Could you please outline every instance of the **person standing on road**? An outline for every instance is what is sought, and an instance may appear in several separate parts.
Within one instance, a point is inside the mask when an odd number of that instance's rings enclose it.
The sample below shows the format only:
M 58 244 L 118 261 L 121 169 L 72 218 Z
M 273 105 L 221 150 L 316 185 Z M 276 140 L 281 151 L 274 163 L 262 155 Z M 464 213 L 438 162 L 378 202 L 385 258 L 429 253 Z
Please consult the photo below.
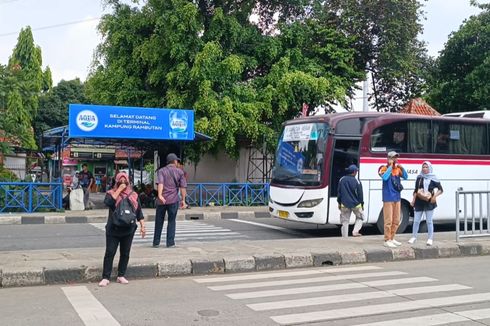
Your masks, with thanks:
M 115 213 L 117 209 L 122 203 L 124 199 L 128 199 L 138 222 L 140 223 L 140 232 L 143 239 L 146 233 L 143 212 L 138 200 L 138 195 L 133 190 L 128 180 L 128 176 L 122 172 L 117 174 L 115 187 L 106 193 L 104 203 L 109 209 L 108 220 L 106 226 L 106 247 L 103 264 L 103 270 L 102 279 L 99 284 L 100 287 L 106 287 L 110 282 L 110 278 L 115 254 L 120 244 L 120 257 L 118 267 L 117 282 L 123 284 L 129 283 L 125 276 L 126 271 L 128 264 L 132 241 L 137 228 L 137 223 L 134 223 L 129 226 L 116 226 L 115 219 Z
M 157 190 L 158 194 L 157 201 L 155 221 L 155 230 L 153 240 L 153 247 L 159 247 L 165 216 L 168 212 L 168 218 L 166 238 L 166 246 L 169 248 L 175 246 L 175 240 L 176 218 L 179 207 L 185 207 L 186 190 L 187 184 L 183 170 L 177 167 L 180 160 L 175 153 L 169 153 L 166 158 L 167 165 L 158 171 L 157 178 L 158 187 Z M 179 188 L 181 197 L 179 199 Z
M 342 225 L 341 230 L 342 237 L 348 237 L 349 222 L 352 211 L 356 218 L 354 228 L 352 232 L 352 236 L 357 237 L 362 235 L 359 232 L 362 226 L 364 218 L 363 211 L 363 207 L 364 203 L 363 198 L 363 191 L 361 182 L 356 177 L 358 172 L 358 168 L 354 163 L 346 169 L 347 174 L 340 179 L 338 187 L 338 197 L 337 195 L 338 206 L 341 213 L 340 220 Z
M 428 230 L 428 236 L 427 245 L 430 246 L 433 244 L 433 231 L 434 233 L 433 218 L 434 210 L 437 206 L 436 198 L 443 193 L 442 185 L 434 173 L 433 175 L 433 169 L 432 165 L 428 160 L 422 163 L 422 169 L 416 180 L 411 205 L 414 209 L 414 219 L 412 236 L 408 242 L 410 245 L 416 242 L 422 216 L 425 212 L 426 221 Z
M 88 165 L 84 163 L 82 166 L 82 170 L 79 174 L 79 182 L 84 192 L 84 204 L 85 210 L 88 210 L 89 198 L 90 190 L 94 182 L 94 178 L 92 173 L 88 170 Z
M 395 235 L 400 223 L 401 197 L 400 193 L 402 189 L 401 182 L 401 177 L 405 180 L 409 177 L 405 169 L 400 165 L 398 163 L 399 154 L 394 151 L 390 151 L 387 157 L 388 161 L 386 165 L 381 166 L 378 170 L 378 174 L 383 179 L 382 190 L 383 209 L 384 227 L 384 246 L 391 248 L 395 248 L 402 244 L 394 239 Z

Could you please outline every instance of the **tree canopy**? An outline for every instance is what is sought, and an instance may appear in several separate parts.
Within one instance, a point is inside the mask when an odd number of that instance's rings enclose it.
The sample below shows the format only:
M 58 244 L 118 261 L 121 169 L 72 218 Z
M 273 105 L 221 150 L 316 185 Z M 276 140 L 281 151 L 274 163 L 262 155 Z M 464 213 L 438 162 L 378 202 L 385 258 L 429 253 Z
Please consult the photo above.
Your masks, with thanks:
M 46 130 L 68 124 L 68 104 L 73 103 L 86 103 L 87 101 L 84 90 L 84 86 L 79 79 L 75 79 L 67 81 L 62 80 L 50 90 L 39 97 L 39 108 L 38 113 L 33 122 L 33 125 L 36 135 L 40 136 Z
M 118 1 L 110 1 L 115 12 L 102 18 L 99 28 L 105 40 L 98 48 L 98 59 L 86 84 L 88 97 L 93 102 L 103 104 L 182 108 L 194 108 L 196 118 L 196 129 L 213 137 L 214 141 L 196 149 L 192 159 L 197 159 L 202 152 L 223 147 L 230 155 L 238 155 L 238 142 L 245 140 L 261 144 L 264 139 L 273 143 L 281 123 L 298 115 L 304 102 L 312 109 L 344 101 L 347 94 L 365 74 L 355 64 L 354 38 L 346 36 L 322 18 L 321 8 L 301 19 L 295 17 L 304 14 L 304 1 L 223 1 L 151 0 L 140 8 L 133 8 Z M 273 17 L 273 12 L 278 12 L 278 18 Z M 258 20 L 254 24 L 254 14 Z
M 34 44 L 31 28 L 27 27 L 20 31 L 17 43 L 10 58 L 7 66 L 0 65 L 0 112 L 4 117 L 0 126 L 8 138 L 20 140 L 20 146 L 26 149 L 36 149 L 36 145 L 32 125 L 33 118 L 36 116 L 38 108 L 38 98 L 41 93 L 49 89 L 52 83 L 50 70 L 47 67 L 45 72 L 42 71 L 42 64 L 41 49 Z M 7 147 L 2 146 L 3 150 Z
M 433 77 L 430 81 L 430 91 L 428 95 L 428 101 L 442 113 L 489 109 L 490 95 L 490 7 L 484 5 L 480 7 L 485 10 L 478 15 L 471 17 L 463 23 L 458 31 L 451 34 L 444 48 L 435 62 Z
M 410 99 L 421 95 L 424 91 L 425 79 L 424 74 L 429 62 L 424 44 L 417 39 L 422 30 L 421 20 L 423 16 L 421 0 L 325 0 L 324 7 L 329 15 L 329 19 L 336 24 L 338 28 L 355 39 L 354 47 L 356 51 L 355 61 L 358 69 L 366 70 L 370 76 L 373 90 L 370 95 L 374 108 L 379 111 L 397 111 Z

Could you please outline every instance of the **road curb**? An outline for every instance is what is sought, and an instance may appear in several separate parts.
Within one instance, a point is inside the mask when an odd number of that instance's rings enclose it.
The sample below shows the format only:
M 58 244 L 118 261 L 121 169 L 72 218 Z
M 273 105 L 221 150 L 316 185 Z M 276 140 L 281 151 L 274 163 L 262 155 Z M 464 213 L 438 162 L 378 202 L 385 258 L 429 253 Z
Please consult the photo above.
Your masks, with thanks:
M 155 278 L 217 274 L 228 274 L 259 271 L 266 271 L 337 265 L 349 265 L 363 263 L 374 263 L 407 260 L 415 260 L 439 258 L 447 258 L 490 255 L 490 243 L 447 243 L 434 246 L 406 246 L 394 249 L 382 247 L 354 248 L 336 251 L 331 250 L 306 252 L 262 253 L 251 256 L 236 254 L 229 254 L 222 257 L 209 257 L 173 259 L 167 260 L 159 256 L 153 261 L 136 261 L 129 264 L 126 276 L 131 279 L 140 278 L 150 279 Z M 54 266 L 47 266 L 43 268 L 15 267 L 1 267 L 0 272 L 0 287 L 5 288 L 43 285 L 99 282 L 102 271 L 102 264 L 95 266 L 64 267 Z M 114 267 L 113 278 L 118 276 Z
M 96 215 L 90 215 L 90 213 L 84 216 L 82 211 L 77 215 L 57 215 L 47 214 L 43 216 L 39 215 L 20 215 L 0 214 L 0 225 L 39 224 L 62 224 L 105 223 L 107 220 L 107 213 Z M 187 211 L 179 212 L 176 219 L 180 221 L 187 220 L 209 220 L 209 221 L 225 219 L 248 218 L 257 218 L 270 217 L 269 211 L 255 211 L 209 212 L 189 212 Z M 155 214 L 149 214 L 145 216 L 145 221 L 155 221 Z

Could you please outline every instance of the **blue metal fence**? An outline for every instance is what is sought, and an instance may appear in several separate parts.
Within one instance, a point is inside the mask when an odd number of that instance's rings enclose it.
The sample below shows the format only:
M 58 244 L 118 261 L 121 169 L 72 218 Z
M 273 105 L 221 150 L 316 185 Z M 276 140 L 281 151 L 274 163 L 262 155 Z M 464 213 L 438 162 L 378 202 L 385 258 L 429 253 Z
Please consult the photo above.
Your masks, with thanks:
M 191 206 L 197 206 L 201 207 L 206 206 L 251 206 L 268 205 L 269 190 L 269 183 L 189 183 L 187 189 L 187 193 L 186 202 Z
M 16 182 L 0 182 L 0 212 L 25 212 L 29 213 L 44 210 L 56 210 L 62 208 L 62 203 L 63 187 L 61 182 L 57 183 L 38 183 Z

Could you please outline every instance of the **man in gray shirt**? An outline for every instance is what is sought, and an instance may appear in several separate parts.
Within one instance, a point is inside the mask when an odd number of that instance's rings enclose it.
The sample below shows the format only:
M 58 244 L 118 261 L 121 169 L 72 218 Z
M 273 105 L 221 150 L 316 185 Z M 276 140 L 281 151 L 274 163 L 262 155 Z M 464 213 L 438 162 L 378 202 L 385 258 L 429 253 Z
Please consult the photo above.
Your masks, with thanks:
M 155 221 L 155 230 L 153 240 L 153 247 L 159 247 L 165 216 L 168 212 L 168 218 L 166 240 L 166 247 L 175 247 L 175 239 L 176 219 L 178 208 L 185 206 L 186 189 L 187 185 L 183 170 L 178 168 L 177 163 L 181 160 L 173 153 L 168 154 L 166 159 L 167 165 L 158 171 L 157 176 L 158 189 L 158 194 Z M 180 197 L 179 197 L 179 189 L 180 191 Z

